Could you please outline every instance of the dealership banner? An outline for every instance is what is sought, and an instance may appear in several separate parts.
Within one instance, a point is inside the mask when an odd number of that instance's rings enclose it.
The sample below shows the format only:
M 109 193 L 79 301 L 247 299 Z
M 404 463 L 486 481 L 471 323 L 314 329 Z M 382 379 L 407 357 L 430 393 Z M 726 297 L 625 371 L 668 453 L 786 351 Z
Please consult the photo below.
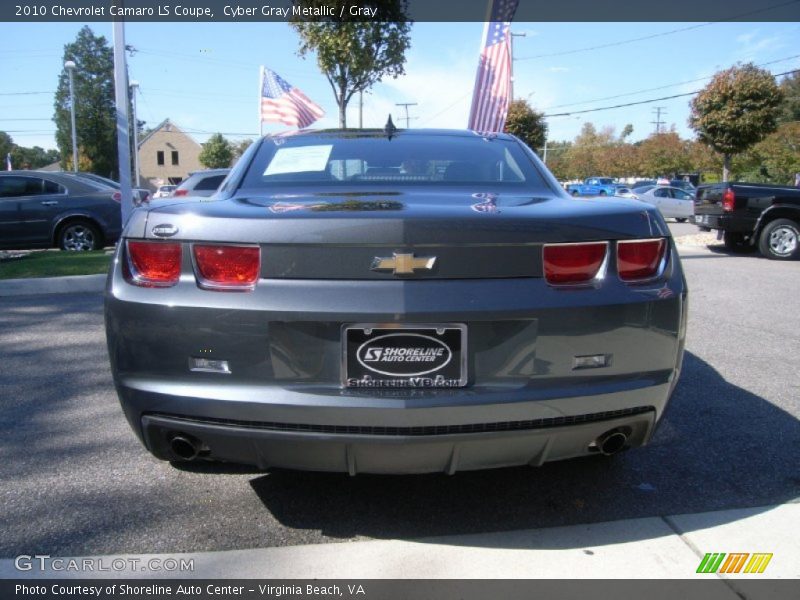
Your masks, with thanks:
M 271 580 L 246 579 L 240 580 L 194 580 L 190 579 L 160 580 L 67 579 L 59 580 L 0 580 L 0 597 L 5 600 L 31 598 L 50 600 L 83 600 L 87 598 L 149 600 L 185 599 L 196 600 L 288 598 L 294 600 L 333 598 L 376 600 L 435 600 L 455 598 L 466 600 L 484 600 L 491 598 L 537 600 L 554 600 L 582 598 L 594 600 L 618 600 L 622 598 L 657 600 L 728 600 L 735 598 L 782 600 L 796 597 L 797 582 L 784 580 L 737 580 L 735 595 L 728 582 L 715 578 L 711 580 L 478 580 Z
M 416 22 L 484 22 L 487 15 L 487 0 L 402 0 L 392 1 L 360 0 L 324 0 L 313 2 L 297 0 L 217 0 L 82 0 L 18 0 L 0 3 L 0 21 L 19 22 L 106 22 L 114 20 L 137 22 L 286 22 L 294 20 L 383 21 L 398 21 L 398 10 L 407 18 Z M 649 0 L 616 0 L 612 2 L 598 2 L 594 0 L 560 0 L 556 3 L 537 0 L 520 0 L 515 22 L 609 22 L 614 21 L 637 22 L 743 21 L 754 22 L 800 21 L 800 3 L 786 0 L 771 0 L 756 3 L 751 0 L 672 0 L 668 3 Z

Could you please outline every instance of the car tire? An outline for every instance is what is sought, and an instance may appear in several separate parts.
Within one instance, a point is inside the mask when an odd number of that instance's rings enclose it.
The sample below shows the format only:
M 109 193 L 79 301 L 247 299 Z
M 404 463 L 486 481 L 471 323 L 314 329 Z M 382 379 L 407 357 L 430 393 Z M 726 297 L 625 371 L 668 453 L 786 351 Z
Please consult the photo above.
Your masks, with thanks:
M 687 218 L 675 218 L 676 222 L 681 223 L 685 223 L 687 220 Z
M 97 250 L 103 247 L 102 236 L 97 226 L 89 221 L 85 220 L 74 220 L 67 223 L 59 229 L 57 240 L 58 247 L 62 250 L 67 251 L 84 251 Z
M 599 194 L 600 197 L 604 197 L 608 195 L 607 194 L 604 190 L 601 190 Z
M 731 251 L 737 253 L 747 253 L 752 252 L 756 249 L 749 243 L 749 239 L 741 232 L 724 232 L 723 237 L 723 241 L 726 248 Z
M 759 251 L 766 257 L 775 260 L 795 260 L 800 258 L 800 227 L 797 222 L 787 219 L 777 219 L 766 224 L 759 237 Z
M 580 193 L 576 190 L 573 190 L 571 193 L 571 194 L 573 197 L 577 197 L 579 194 Z

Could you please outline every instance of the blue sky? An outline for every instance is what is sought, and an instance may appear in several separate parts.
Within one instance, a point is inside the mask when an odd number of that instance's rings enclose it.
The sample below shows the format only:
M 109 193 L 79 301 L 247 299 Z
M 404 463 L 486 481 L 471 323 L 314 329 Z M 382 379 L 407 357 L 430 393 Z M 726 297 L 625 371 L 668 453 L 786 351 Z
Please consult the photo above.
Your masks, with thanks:
M 776 73 L 800 68 L 800 23 L 513 23 L 512 31 L 527 35 L 515 39 L 515 96 L 527 98 L 536 109 L 551 113 L 589 109 L 694 91 L 706 83 L 698 80 L 741 61 L 753 61 Z M 139 117 L 152 127 L 167 117 L 201 141 L 217 130 L 234 140 L 258 135 L 258 65 L 267 65 L 320 104 L 327 113 L 317 126 L 337 126 L 337 112 L 330 87 L 313 60 L 296 57 L 297 35 L 285 23 L 127 23 L 125 42 L 139 51 L 128 60 L 131 77 L 140 83 Z M 413 26 L 405 76 L 378 84 L 365 97 L 364 126 L 382 126 L 391 111 L 397 124 L 404 124 L 397 102 L 418 102 L 410 110 L 412 127 L 463 128 L 466 124 L 482 30 L 481 23 L 418 23 Z M 0 23 L 0 130 L 8 131 L 18 145 L 54 148 L 52 113 L 53 94 L 62 64 L 63 45 L 74 40 L 81 23 Z M 642 139 L 653 133 L 654 107 L 662 106 L 667 127 L 674 124 L 681 136 L 693 136 L 687 125 L 688 96 L 649 104 L 549 119 L 550 139 L 572 139 L 586 121 L 620 130 L 629 122 L 635 127 L 631 140 Z M 111 23 L 92 23 L 92 30 L 112 41 Z M 351 102 L 347 124 L 357 126 L 357 102 Z M 658 37 L 590 50 L 583 49 L 648 36 Z M 265 124 L 264 132 L 283 130 L 283 126 Z M 19 92 L 46 92 L 25 95 Z

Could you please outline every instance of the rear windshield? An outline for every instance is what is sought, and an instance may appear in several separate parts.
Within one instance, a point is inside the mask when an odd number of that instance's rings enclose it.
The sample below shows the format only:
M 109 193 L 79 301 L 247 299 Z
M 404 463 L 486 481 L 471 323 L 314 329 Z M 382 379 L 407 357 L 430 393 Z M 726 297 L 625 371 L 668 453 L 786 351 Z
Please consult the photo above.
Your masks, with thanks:
M 415 185 L 494 184 L 543 188 L 546 184 L 530 159 L 516 142 L 496 139 L 488 140 L 478 137 L 400 135 L 391 139 L 376 136 L 274 138 L 265 140 L 248 169 L 242 187 L 249 188 L 270 187 L 274 184 L 314 184 L 352 186 L 381 184 L 394 185 Z

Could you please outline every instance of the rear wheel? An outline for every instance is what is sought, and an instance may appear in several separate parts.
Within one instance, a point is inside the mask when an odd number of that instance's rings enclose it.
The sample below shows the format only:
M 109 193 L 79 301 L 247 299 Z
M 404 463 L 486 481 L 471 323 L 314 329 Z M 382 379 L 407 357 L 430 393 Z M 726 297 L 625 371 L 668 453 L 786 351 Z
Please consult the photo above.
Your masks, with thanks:
M 770 222 L 763 228 L 759 240 L 759 249 L 763 255 L 771 259 L 780 260 L 790 260 L 800 258 L 800 229 L 797 223 L 788 219 L 777 219 Z
M 604 197 L 602 196 L 607 196 L 607 193 L 603 190 L 602 189 L 599 193 L 599 196 Z
M 683 223 L 687 221 L 687 218 L 677 218 L 674 220 L 679 223 Z
M 579 192 L 577 190 L 573 190 L 571 193 L 572 196 L 575 197 L 579 195 Z
M 749 243 L 749 239 L 741 232 L 724 232 L 723 239 L 725 247 L 732 252 L 742 253 L 746 253 L 754 251 L 754 247 Z
M 98 228 L 90 222 L 85 220 L 76 220 L 68 223 L 61 228 L 58 235 L 58 245 L 62 250 L 69 251 L 84 251 L 97 250 L 102 248 L 102 237 Z

